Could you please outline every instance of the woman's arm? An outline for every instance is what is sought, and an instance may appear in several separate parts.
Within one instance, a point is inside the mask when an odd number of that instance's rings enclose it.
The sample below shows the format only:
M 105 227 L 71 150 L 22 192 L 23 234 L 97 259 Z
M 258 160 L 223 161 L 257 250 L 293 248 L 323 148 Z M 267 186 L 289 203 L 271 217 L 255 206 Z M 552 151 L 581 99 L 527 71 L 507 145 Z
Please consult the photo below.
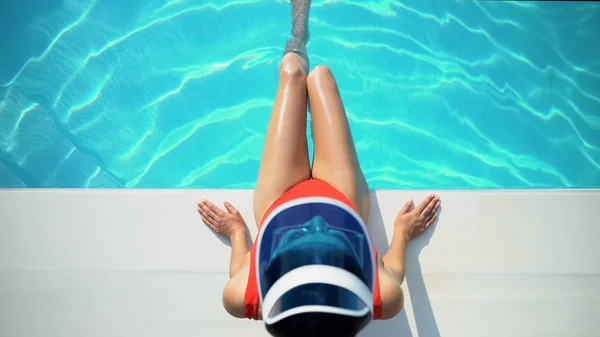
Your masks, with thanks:
M 216 233 L 225 237 L 231 241 L 231 254 L 229 270 L 229 275 L 231 279 L 240 269 L 244 265 L 245 257 L 249 250 L 247 243 L 247 228 L 245 222 L 237 209 L 236 209 L 228 202 L 223 202 L 227 212 L 217 207 L 208 200 L 204 200 L 198 203 L 198 211 L 202 217 L 203 222 Z
M 231 249 L 231 253 L 229 270 L 229 274 L 230 278 L 237 274 L 238 272 L 244 264 L 246 255 L 249 251 L 247 244 L 246 237 L 246 230 L 235 233 L 230 239 L 232 244 Z
M 384 268 L 391 274 L 399 285 L 402 285 L 405 275 L 406 253 L 409 241 L 401 235 L 397 234 L 397 231 L 394 231 L 394 234 L 388 250 L 383 259 Z
M 249 254 L 246 254 L 244 261 L 238 271 L 230 279 L 227 283 L 223 291 L 222 298 L 223 305 L 227 312 L 231 315 L 238 318 L 244 318 L 245 296 L 249 274 Z
M 223 305 L 227 312 L 235 317 L 244 318 L 244 301 L 249 272 L 249 266 L 250 256 L 247 241 L 247 228 L 245 222 L 238 211 L 228 202 L 224 203 L 227 213 L 207 200 L 204 200 L 198 203 L 198 211 L 201 216 L 204 223 L 216 233 L 228 238 L 231 242 L 231 255 L 229 269 L 229 273 L 230 279 L 227 283 L 223 291 Z
M 413 204 L 412 200 L 407 202 L 397 216 L 394 223 L 394 233 L 388 251 L 382 259 L 379 265 L 380 269 L 379 274 L 382 304 L 382 319 L 388 319 L 393 317 L 401 311 L 403 304 L 404 298 L 400 287 L 404 280 L 406 268 L 406 256 L 408 244 L 411 240 L 417 237 L 430 227 L 437 217 L 440 204 L 439 197 L 430 195 L 418 206 L 414 210 L 409 211 Z
M 406 254 L 408 243 L 413 239 L 417 237 L 427 230 L 436 219 L 438 210 L 440 205 L 439 197 L 432 194 L 428 197 L 412 211 L 409 211 L 413 204 L 412 200 L 406 202 L 404 206 L 398 214 L 394 222 L 394 234 L 388 250 L 383 259 L 384 267 L 395 277 L 398 284 L 402 284 L 405 276 L 406 260 Z

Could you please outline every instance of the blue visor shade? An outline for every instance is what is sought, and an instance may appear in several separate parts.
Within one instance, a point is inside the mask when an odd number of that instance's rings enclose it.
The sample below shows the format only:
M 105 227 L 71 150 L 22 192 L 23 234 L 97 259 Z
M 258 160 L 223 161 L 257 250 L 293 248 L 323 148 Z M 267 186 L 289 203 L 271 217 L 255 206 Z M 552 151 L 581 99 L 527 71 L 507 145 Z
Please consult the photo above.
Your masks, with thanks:
M 337 267 L 348 271 L 356 276 L 368 285 L 368 276 L 362 269 L 353 251 L 333 244 L 309 242 L 304 244 L 295 246 L 285 250 L 274 256 L 265 267 L 261 279 L 266 285 L 272 285 L 282 276 L 288 272 L 297 268 L 308 265 L 319 264 Z
M 341 207 L 326 203 L 309 203 L 292 206 L 282 211 L 273 217 L 266 225 L 260 239 L 260 245 L 258 249 L 257 263 L 261 297 L 264 298 L 269 290 L 277 280 L 287 273 L 296 268 L 309 265 L 326 265 L 346 270 L 360 279 L 372 292 L 374 288 L 374 258 L 368 235 L 362 223 L 357 217 Z M 304 300 L 299 298 L 299 294 L 308 294 L 308 288 L 301 288 L 299 293 L 291 293 L 290 298 L 296 298 L 299 306 Z M 343 297 L 334 297 L 343 301 L 335 306 L 344 306 L 351 302 L 346 301 Z M 346 290 L 336 290 L 335 293 L 343 292 Z M 335 301 L 328 299 L 333 306 Z M 305 301 L 311 301 L 308 297 Z

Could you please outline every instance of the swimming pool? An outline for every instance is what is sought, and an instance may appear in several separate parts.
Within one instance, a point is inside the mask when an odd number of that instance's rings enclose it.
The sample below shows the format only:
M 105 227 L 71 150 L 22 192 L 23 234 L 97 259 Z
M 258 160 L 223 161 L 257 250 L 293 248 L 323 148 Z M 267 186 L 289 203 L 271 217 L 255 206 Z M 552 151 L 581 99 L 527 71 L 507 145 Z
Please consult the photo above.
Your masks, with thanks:
M 8 9 L 0 13 L 0 161 L 0 187 L 252 188 L 257 174 L 263 139 L 277 81 L 276 66 L 290 28 L 288 1 L 260 0 L 213 1 L 187 0 L 30 0 L 8 2 Z M 600 42 L 596 35 L 600 28 L 600 3 L 529 2 L 312 0 L 310 53 L 311 65 L 328 64 L 338 80 L 361 161 L 371 189 L 600 188 Z

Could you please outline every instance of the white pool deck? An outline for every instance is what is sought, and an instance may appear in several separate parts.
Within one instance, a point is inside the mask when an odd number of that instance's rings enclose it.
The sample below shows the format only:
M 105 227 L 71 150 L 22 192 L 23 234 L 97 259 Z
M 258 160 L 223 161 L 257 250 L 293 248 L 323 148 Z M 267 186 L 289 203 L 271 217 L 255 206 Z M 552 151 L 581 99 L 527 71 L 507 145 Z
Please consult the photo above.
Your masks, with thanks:
M 195 201 L 204 198 L 217 202 L 227 199 L 241 210 L 255 236 L 256 230 L 251 216 L 251 190 L 0 190 L 0 337 L 131 337 L 172 336 L 243 337 L 268 336 L 261 323 L 231 318 L 221 306 L 221 290 L 228 277 L 229 247 L 202 224 L 195 210 Z M 440 220 L 429 233 L 410 244 L 406 280 L 403 286 L 406 295 L 405 308 L 395 319 L 371 324 L 360 336 L 485 337 L 528 336 L 560 337 L 600 336 L 600 190 L 525 191 L 439 191 L 443 202 Z M 374 243 L 384 253 L 393 231 L 393 220 L 402 203 L 411 197 L 418 201 L 432 191 L 374 191 L 372 195 L 372 210 L 369 224 Z

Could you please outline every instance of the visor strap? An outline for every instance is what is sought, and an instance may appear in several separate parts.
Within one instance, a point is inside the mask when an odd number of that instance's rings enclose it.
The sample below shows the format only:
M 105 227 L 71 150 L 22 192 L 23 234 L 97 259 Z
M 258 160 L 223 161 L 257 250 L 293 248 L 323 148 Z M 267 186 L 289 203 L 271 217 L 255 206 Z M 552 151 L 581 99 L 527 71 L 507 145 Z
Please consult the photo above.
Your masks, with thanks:
M 277 302 L 285 293 L 294 288 L 302 285 L 319 283 L 320 284 L 327 284 L 341 287 L 353 293 L 373 312 L 373 294 L 363 281 L 355 275 L 343 269 L 327 265 L 307 265 L 295 269 L 285 274 L 275 282 L 265 295 L 262 305 L 262 309 L 263 317 L 268 317 L 273 307 Z

